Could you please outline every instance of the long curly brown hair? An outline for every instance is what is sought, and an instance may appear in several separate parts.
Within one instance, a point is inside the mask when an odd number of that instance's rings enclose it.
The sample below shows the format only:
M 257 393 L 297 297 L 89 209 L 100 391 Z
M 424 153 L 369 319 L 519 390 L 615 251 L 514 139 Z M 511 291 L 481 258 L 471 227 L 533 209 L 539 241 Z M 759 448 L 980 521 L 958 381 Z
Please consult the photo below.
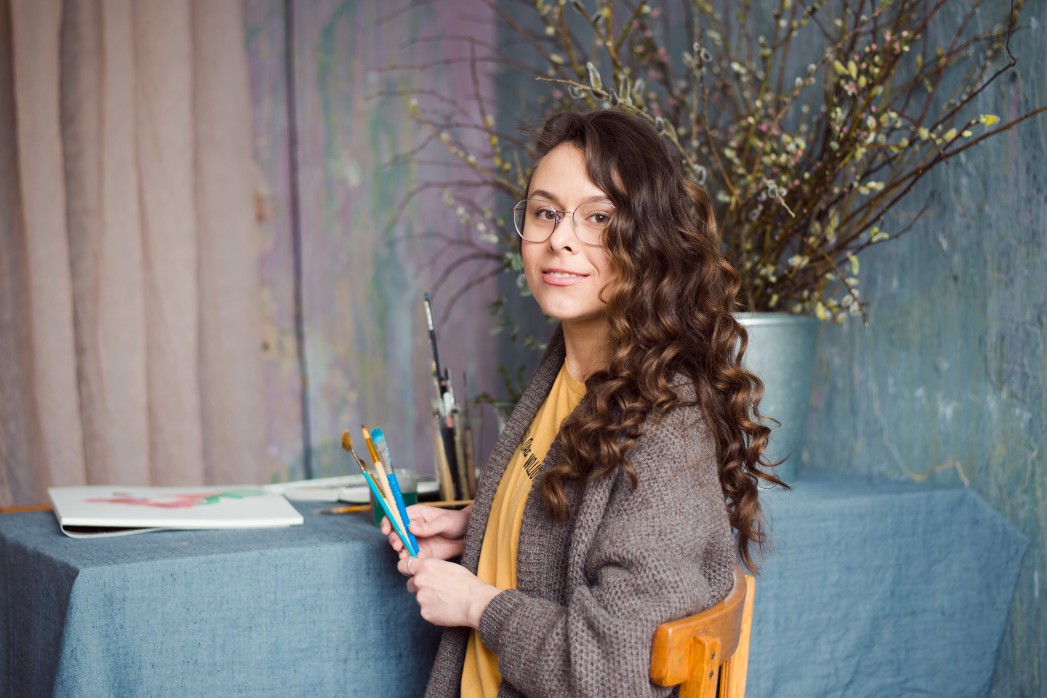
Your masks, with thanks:
M 572 479 L 607 476 L 621 467 L 636 485 L 636 475 L 627 458 L 649 418 L 657 418 L 677 406 L 697 403 L 715 440 L 720 480 L 741 561 L 755 572 L 754 547 L 762 554 L 767 539 L 758 498 L 759 481 L 782 485 L 763 456 L 770 430 L 758 409 L 764 384 L 741 364 L 748 340 L 745 328 L 733 317 L 740 285 L 738 273 L 721 253 L 711 201 L 705 191 L 684 176 L 679 163 L 651 124 L 622 111 L 602 110 L 580 113 L 559 113 L 547 120 L 534 142 L 538 161 L 561 143 L 575 144 L 585 155 L 589 176 L 617 208 L 605 241 L 617 279 L 605 295 L 611 353 L 607 367 L 586 378 L 587 393 L 579 410 L 565 422 L 559 435 L 563 457 L 546 474 L 540 487 L 552 513 L 564 520 L 570 515 L 563 484 Z M 672 384 L 682 374 L 695 386 L 682 397 Z

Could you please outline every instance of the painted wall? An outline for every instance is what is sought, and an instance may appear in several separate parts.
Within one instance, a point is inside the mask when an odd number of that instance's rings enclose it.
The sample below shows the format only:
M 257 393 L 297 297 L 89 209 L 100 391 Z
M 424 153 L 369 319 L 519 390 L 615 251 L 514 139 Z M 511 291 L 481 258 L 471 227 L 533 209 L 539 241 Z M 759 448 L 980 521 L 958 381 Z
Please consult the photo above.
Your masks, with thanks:
M 916 194 L 909 208 L 915 208 L 933 191 L 932 210 L 906 237 L 872 250 L 863 261 L 863 294 L 870 302 L 869 324 L 824 325 L 820 328 L 815 392 L 808 424 L 804 468 L 852 472 L 876 478 L 909 479 L 971 487 L 1031 539 L 995 675 L 992 696 L 1043 696 L 1047 666 L 1046 530 L 1047 526 L 1047 192 L 1047 117 L 1042 116 L 941 169 Z M 978 110 L 1008 118 L 1047 102 L 1047 0 L 1029 0 L 1023 13 L 1024 30 L 1011 42 L 1018 64 L 1014 74 L 983 95 Z
M 862 294 L 869 303 L 869 322 L 820 326 L 814 391 L 803 457 L 804 469 L 858 473 L 877 478 L 971 487 L 1031 539 L 995 672 L 992 696 L 1044 696 L 1047 654 L 1047 350 L 1047 115 L 1043 115 L 936 171 L 898 210 L 898 227 L 932 195 L 932 208 L 907 236 L 870 251 L 862 260 Z M 1012 48 L 1018 63 L 1013 73 L 982 95 L 976 111 L 1012 118 L 1047 101 L 1047 0 L 1027 0 Z M 523 103 L 542 91 L 505 80 L 499 87 L 505 103 Z M 974 24 L 986 32 L 1010 3 L 986 2 Z M 937 27 L 956 26 L 966 2 L 952 1 Z M 519 22 L 534 16 L 531 6 L 506 2 L 505 6 Z M 666 31 L 670 33 L 680 5 L 664 3 Z M 757 9 L 778 7 L 774 0 L 753 3 Z
M 345 0 L 245 0 L 247 43 L 251 69 L 256 151 L 265 228 L 263 266 L 270 468 L 275 481 L 304 477 L 306 443 L 314 477 L 352 472 L 337 443 L 342 429 L 382 425 L 396 461 L 412 460 L 423 473 L 433 473 L 432 454 L 430 352 L 420 300 L 452 257 L 441 252 L 435 233 L 454 233 L 458 222 L 440 199 L 441 185 L 402 205 L 415 185 L 453 180 L 454 172 L 441 148 L 431 148 L 421 154 L 428 167 L 391 162 L 420 141 L 405 99 L 393 93 L 423 85 L 456 102 L 475 89 L 457 58 L 462 46 L 430 39 L 460 33 L 464 17 L 476 38 L 485 39 L 484 8 L 481 2 L 437 3 L 399 12 L 395 3 Z M 439 330 L 440 350 L 461 398 L 464 372 L 468 373 L 471 394 L 498 387 L 494 344 L 483 307 L 494 292 L 482 287 L 462 301 Z M 450 62 L 422 72 L 390 70 L 394 65 L 424 65 L 449 58 Z M 433 304 L 440 316 L 442 296 L 434 293 Z M 293 239 L 296 229 L 302 242 L 297 257 Z M 296 311 L 296 278 L 300 278 L 300 302 Z
M 1045 587 L 1047 556 L 1047 275 L 1047 119 L 1042 117 L 954 162 L 928 179 L 911 201 L 913 210 L 934 191 L 932 210 L 906 237 L 874 250 L 863 261 L 863 293 L 870 302 L 869 322 L 822 326 L 803 467 L 972 487 L 1031 538 L 994 681 L 993 696 L 1042 696 L 1047 662 Z M 469 31 L 494 36 L 482 3 L 425 3 L 400 16 L 380 2 L 294 2 L 291 37 L 295 90 L 288 90 L 284 3 L 279 0 L 246 0 L 255 109 L 260 184 L 268 189 L 270 206 L 263 271 L 266 287 L 270 453 L 275 478 L 302 476 L 301 387 L 294 334 L 288 94 L 298 110 L 297 150 L 303 245 L 303 319 L 309 420 L 318 475 L 344 470 L 333 445 L 342 428 L 364 421 L 387 424 L 392 439 L 403 439 L 420 464 L 430 455 L 428 357 L 416 299 L 438 273 L 424 232 L 455 227 L 435 195 L 409 206 L 390 236 L 382 228 L 398 198 L 421 175 L 410 168 L 384 166 L 392 154 L 409 147 L 415 135 L 400 100 L 366 97 L 409 77 L 379 71 L 392 62 L 430 61 L 443 55 L 435 44 L 409 42 L 438 32 L 459 33 L 467 13 Z M 1008 116 L 1047 101 L 1047 0 L 1027 0 L 1021 34 L 1014 40 L 1017 73 L 983 96 L 980 111 Z M 468 370 L 475 389 L 497 389 L 495 343 L 486 333 L 481 291 L 471 307 L 461 306 L 440 337 L 454 372 Z M 450 67 L 435 87 L 463 97 L 468 82 Z M 370 319 L 376 307 L 385 319 Z

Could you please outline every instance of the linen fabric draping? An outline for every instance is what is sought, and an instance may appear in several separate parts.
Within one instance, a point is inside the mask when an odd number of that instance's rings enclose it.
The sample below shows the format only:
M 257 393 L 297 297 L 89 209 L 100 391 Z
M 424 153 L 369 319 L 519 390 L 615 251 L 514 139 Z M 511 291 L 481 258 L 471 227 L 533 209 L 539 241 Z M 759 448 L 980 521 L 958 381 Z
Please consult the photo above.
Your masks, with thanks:
M 424 621 L 395 568 L 395 557 L 368 517 L 319 515 L 311 503 L 298 503 L 305 525 L 278 529 L 172 532 L 92 540 L 90 546 L 59 534 L 54 516 L 47 511 L 0 516 L 0 568 L 20 571 L 0 578 L 0 602 L 8 613 L 0 628 L 0 695 L 92 696 L 121 694 L 132 684 L 137 695 L 422 695 L 440 631 Z M 805 470 L 792 490 L 763 490 L 774 545 L 757 582 L 747 684 L 750 698 L 987 696 L 1028 539 L 970 489 L 881 482 Z
M 169 485 L 260 481 L 263 477 L 264 408 L 260 344 L 259 245 L 254 213 L 250 97 L 241 3 L 200 0 L 0 0 L 0 506 L 46 501 L 46 486 L 85 484 Z

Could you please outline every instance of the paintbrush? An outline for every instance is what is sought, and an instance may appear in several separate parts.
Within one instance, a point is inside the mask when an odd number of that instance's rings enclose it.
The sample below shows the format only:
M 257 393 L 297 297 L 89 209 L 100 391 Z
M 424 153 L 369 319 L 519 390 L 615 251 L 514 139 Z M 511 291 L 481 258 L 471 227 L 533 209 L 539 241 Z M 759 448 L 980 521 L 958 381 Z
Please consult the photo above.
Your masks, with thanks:
M 362 434 L 374 467 L 377 476 L 377 480 L 383 493 L 387 498 L 391 493 L 385 468 L 381 460 L 378 455 L 376 448 L 369 432 L 365 425 L 361 425 Z
M 443 448 L 443 452 L 447 465 L 447 484 L 441 483 L 442 490 L 447 498 L 454 498 L 457 492 L 463 498 L 467 497 L 467 485 L 458 482 L 458 465 L 455 444 L 455 426 L 452 411 L 456 408 L 448 370 L 441 367 L 439 360 L 436 337 L 429 295 L 427 291 L 423 296 L 423 304 L 432 353 L 432 368 L 434 383 L 437 393 L 438 428 Z M 442 460 L 439 465 L 442 478 L 445 474 Z
M 382 463 L 385 465 L 388 474 L 394 474 L 396 469 L 392 466 L 388 444 L 385 439 L 383 430 L 379 427 L 375 427 L 371 432 L 374 446 Z
M 377 426 L 370 434 L 364 426 L 363 432 L 376 467 L 380 475 L 386 479 L 391 497 L 390 502 L 395 505 L 394 511 L 399 517 L 400 522 L 412 545 L 415 549 L 419 548 L 417 540 L 409 528 L 411 523 L 397 476 L 388 460 L 388 449 L 382 429 Z M 383 463 L 387 470 L 387 475 L 382 469 Z
M 361 430 L 377 475 L 377 479 L 386 502 L 395 519 L 410 537 L 410 532 L 406 530 L 410 521 L 404 517 L 402 496 L 398 496 L 398 487 L 394 487 L 392 482 L 396 477 L 388 475 L 381 459 L 380 459 L 370 433 L 366 426 L 361 425 Z M 416 542 L 412 539 L 412 545 Z
M 355 505 L 341 506 L 319 510 L 315 513 L 328 515 L 337 514 L 345 514 L 362 512 L 371 510 L 370 504 L 357 504 Z M 465 506 L 473 503 L 473 500 L 455 500 L 433 501 L 421 502 L 425 505 L 440 508 L 446 508 L 459 509 Z
M 412 544 L 402 524 L 398 523 L 398 516 L 394 515 L 363 461 L 355 452 L 349 430 L 344 430 L 341 436 L 341 445 L 344 450 L 351 454 L 359 466 L 375 500 L 377 501 L 406 549 L 412 557 L 417 555 L 417 549 Z
M 343 431 L 341 438 L 341 445 L 343 449 L 352 455 L 358 465 L 364 472 L 366 475 L 368 472 L 365 463 L 355 452 L 350 434 L 348 429 Z

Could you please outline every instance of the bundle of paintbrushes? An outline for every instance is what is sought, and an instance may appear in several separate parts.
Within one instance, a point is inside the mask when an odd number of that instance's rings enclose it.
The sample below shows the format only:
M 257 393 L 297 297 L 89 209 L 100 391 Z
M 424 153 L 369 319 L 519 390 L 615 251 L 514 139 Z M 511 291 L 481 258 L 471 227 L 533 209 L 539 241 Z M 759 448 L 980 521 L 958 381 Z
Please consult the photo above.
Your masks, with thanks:
M 476 484 L 473 458 L 472 435 L 468 413 L 460 408 L 455 399 L 448 369 L 442 368 L 440 364 L 429 294 L 425 293 L 422 298 L 432 353 L 432 376 L 436 397 L 434 401 L 435 443 L 438 473 L 442 498 L 450 500 L 456 499 L 463 500 L 474 498 Z
M 373 473 L 367 466 L 363 460 L 356 455 L 348 428 L 343 432 L 341 438 L 342 448 L 349 453 L 361 470 L 372 495 L 372 499 L 379 505 L 408 552 L 412 557 L 418 555 L 418 544 L 416 538 L 408 529 L 410 523 L 396 474 L 389 466 L 388 448 L 381 430 L 376 428 L 374 432 L 374 438 L 365 426 L 362 426 L 362 433 L 373 464 Z

